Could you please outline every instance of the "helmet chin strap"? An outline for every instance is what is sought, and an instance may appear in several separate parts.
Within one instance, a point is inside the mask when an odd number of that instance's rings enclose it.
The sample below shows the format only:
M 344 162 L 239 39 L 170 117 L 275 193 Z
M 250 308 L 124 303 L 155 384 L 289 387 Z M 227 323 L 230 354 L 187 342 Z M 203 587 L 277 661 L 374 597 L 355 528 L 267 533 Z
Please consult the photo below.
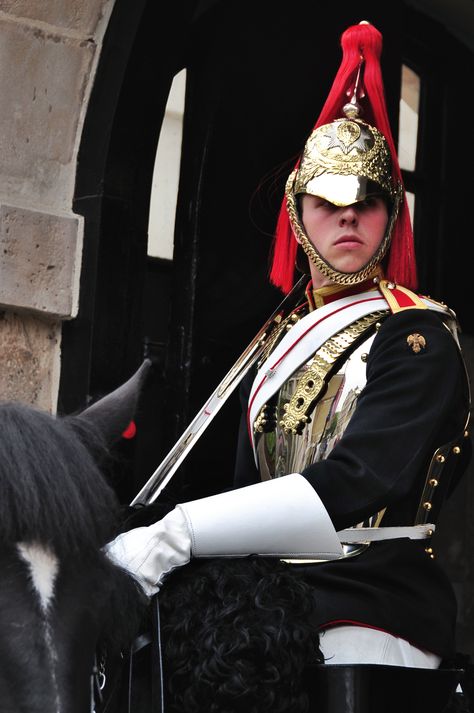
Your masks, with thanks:
M 377 250 L 370 260 L 358 271 L 346 273 L 336 270 L 329 262 L 324 259 L 311 242 L 302 223 L 298 210 L 293 189 L 296 174 L 296 170 L 291 173 L 286 186 L 287 208 L 290 221 L 295 236 L 311 263 L 326 277 L 336 284 L 347 286 L 358 284 L 375 275 L 380 264 L 387 253 L 390 245 L 393 228 L 397 217 L 402 195 L 402 185 L 398 185 L 384 236 Z

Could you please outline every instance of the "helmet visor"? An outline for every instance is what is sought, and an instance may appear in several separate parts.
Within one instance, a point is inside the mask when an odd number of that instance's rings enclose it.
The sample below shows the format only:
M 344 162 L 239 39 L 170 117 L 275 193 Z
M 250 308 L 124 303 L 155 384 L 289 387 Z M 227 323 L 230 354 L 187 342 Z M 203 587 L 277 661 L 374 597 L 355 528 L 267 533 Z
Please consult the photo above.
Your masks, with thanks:
M 382 189 L 380 185 L 364 176 L 329 174 L 331 173 L 324 173 L 310 179 L 307 183 L 305 189 L 305 193 L 320 197 L 337 206 L 343 207 L 355 203 L 360 202 L 373 195 L 384 195 L 388 198 L 387 193 Z

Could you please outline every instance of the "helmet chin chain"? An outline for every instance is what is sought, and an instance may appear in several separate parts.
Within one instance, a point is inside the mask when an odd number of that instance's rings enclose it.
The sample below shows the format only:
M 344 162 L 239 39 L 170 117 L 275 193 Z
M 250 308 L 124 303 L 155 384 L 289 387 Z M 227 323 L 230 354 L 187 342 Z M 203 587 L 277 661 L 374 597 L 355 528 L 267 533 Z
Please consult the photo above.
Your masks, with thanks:
M 390 245 L 393 228 L 397 218 L 402 196 L 402 185 L 398 184 L 393 200 L 393 205 L 384 236 L 379 247 L 374 255 L 359 271 L 347 273 L 338 271 L 327 262 L 316 249 L 307 235 L 298 212 L 293 187 L 297 172 L 295 169 L 288 179 L 286 188 L 287 208 L 290 222 L 296 238 L 309 259 L 322 274 L 336 284 L 347 286 L 358 284 L 375 275 L 379 266 L 386 254 Z

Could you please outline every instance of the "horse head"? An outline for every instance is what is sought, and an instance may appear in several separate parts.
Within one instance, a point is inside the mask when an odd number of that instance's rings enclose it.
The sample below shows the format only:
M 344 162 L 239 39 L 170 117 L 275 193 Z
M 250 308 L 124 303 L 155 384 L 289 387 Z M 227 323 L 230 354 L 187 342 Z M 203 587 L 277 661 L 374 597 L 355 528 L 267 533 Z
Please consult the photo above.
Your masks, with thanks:
M 100 468 L 111 448 L 133 418 L 141 389 L 152 365 L 147 359 L 130 380 L 111 393 L 77 414 L 57 417 L 18 403 L 0 404 L 0 625 L 0 696 L 2 713 L 66 713 L 84 713 L 91 710 L 90 678 L 98 642 L 101 638 L 120 647 L 133 635 L 144 607 L 143 595 L 129 575 L 113 565 L 103 554 L 102 547 L 115 536 L 119 525 L 119 501 Z

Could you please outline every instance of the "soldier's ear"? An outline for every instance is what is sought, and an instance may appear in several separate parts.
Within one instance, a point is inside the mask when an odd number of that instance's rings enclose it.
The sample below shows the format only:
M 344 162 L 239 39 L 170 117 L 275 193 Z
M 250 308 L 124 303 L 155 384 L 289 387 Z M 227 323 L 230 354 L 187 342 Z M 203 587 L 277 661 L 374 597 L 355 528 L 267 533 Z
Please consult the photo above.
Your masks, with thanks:
M 152 366 L 151 359 L 145 359 L 139 368 L 131 378 L 112 392 L 103 397 L 74 416 L 69 418 L 72 422 L 77 421 L 85 423 L 93 430 L 98 432 L 109 446 L 120 438 L 135 416 L 139 398 Z

